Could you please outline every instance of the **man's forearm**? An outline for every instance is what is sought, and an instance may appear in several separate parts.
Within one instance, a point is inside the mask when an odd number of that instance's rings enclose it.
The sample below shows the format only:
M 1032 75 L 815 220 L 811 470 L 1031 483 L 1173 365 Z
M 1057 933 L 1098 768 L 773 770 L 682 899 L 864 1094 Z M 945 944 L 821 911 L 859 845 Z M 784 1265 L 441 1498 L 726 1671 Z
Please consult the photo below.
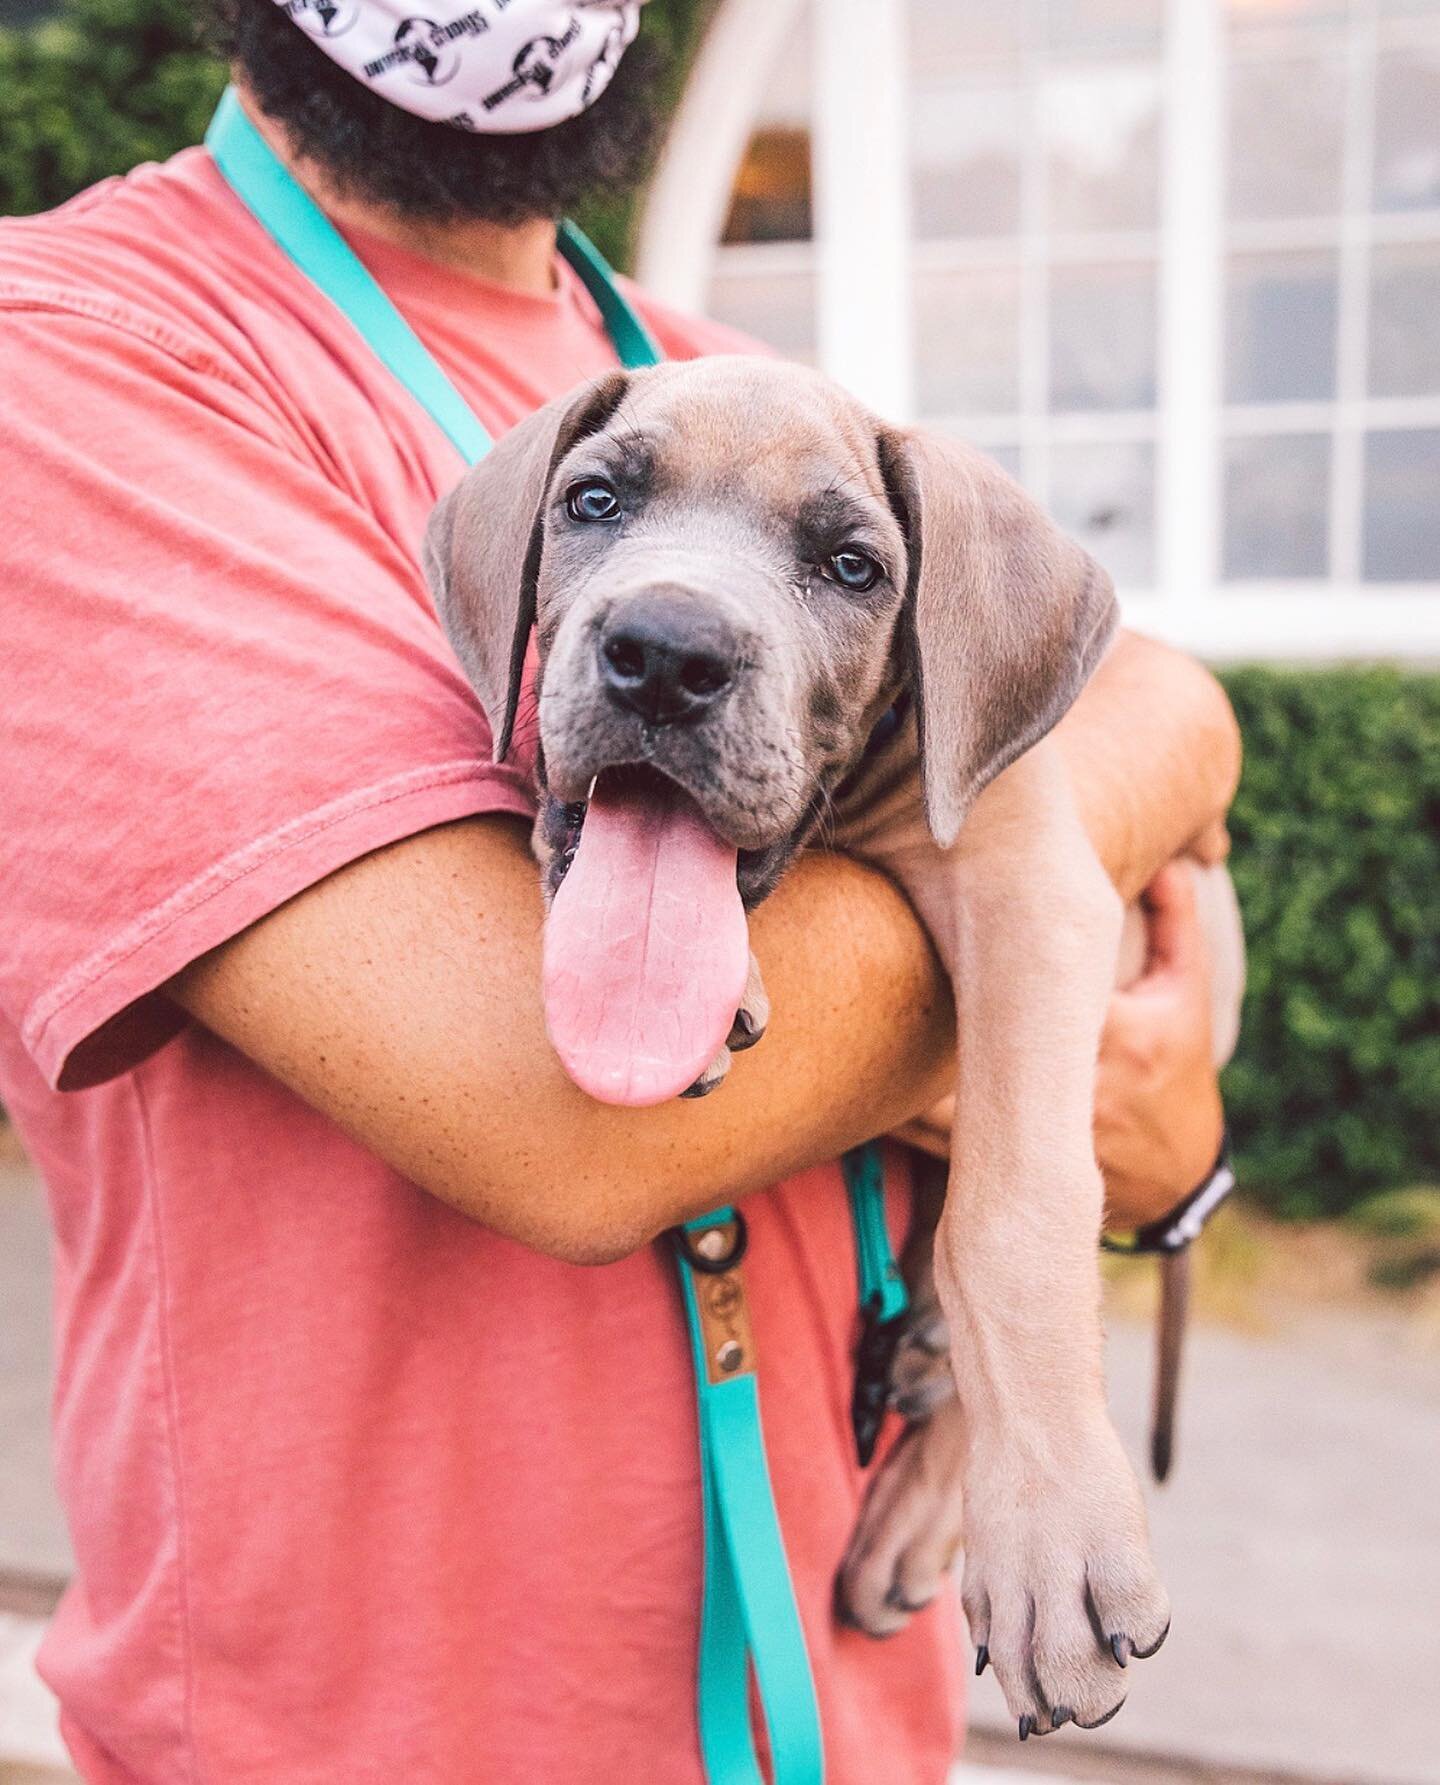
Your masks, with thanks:
M 1222 821 L 1238 782 L 1241 756 L 1238 728 L 1223 689 L 1197 661 L 1156 641 L 1124 631 L 1055 734 L 1088 835 L 1115 886 L 1127 903 L 1134 899 L 1162 866 Z
M 946 1092 L 953 1077 L 953 1010 L 944 974 L 908 905 L 883 876 L 837 857 L 806 856 L 753 918 L 752 936 L 772 1005 L 771 1030 L 759 1048 L 738 1057 L 723 1089 L 712 1098 L 635 1111 L 590 1101 L 564 1075 L 543 1030 L 539 995 L 541 910 L 537 872 L 520 825 L 494 820 L 445 827 L 367 857 L 316 886 L 188 970 L 171 989 L 190 1011 L 401 1172 L 472 1218 L 539 1249 L 582 1262 L 623 1255 L 675 1222 L 825 1159 L 911 1118 Z

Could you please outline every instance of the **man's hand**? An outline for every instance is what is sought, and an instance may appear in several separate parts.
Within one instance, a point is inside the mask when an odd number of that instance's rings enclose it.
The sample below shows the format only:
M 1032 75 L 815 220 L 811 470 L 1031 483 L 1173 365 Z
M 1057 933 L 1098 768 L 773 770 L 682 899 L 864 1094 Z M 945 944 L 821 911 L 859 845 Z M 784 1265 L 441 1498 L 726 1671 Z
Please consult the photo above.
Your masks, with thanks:
M 1193 874 L 1184 862 L 1164 867 L 1143 894 L 1148 946 L 1142 977 L 1113 995 L 1101 1042 L 1095 1109 L 1096 1148 L 1105 1178 L 1108 1225 L 1129 1228 L 1159 1218 L 1195 1188 L 1215 1161 L 1224 1121 L 1212 1048 L 1210 964 L 1197 910 Z

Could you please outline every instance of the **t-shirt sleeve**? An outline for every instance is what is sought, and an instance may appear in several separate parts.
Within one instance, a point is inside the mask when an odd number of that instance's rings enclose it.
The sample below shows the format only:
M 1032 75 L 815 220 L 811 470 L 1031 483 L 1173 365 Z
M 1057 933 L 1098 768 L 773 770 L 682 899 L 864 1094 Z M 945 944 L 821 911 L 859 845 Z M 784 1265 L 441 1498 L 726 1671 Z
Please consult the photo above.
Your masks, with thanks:
M 345 863 L 424 828 L 479 812 L 531 812 L 527 779 L 490 761 L 490 733 L 443 637 L 418 568 L 418 542 L 392 537 L 363 503 L 326 476 L 243 379 L 113 317 L 0 306 L 0 459 L 7 468 L 0 523 L 0 662 L 6 723 L 0 762 L 0 1007 L 51 1085 L 78 1087 L 124 1072 L 175 1033 L 185 1019 L 158 988 L 183 967 Z

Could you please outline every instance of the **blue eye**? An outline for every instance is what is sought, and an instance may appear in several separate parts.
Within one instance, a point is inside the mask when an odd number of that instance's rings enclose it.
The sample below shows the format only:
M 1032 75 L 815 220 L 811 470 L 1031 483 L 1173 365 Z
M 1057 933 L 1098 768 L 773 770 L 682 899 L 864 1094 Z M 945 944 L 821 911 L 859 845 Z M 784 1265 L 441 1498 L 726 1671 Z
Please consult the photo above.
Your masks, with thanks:
M 594 478 L 580 481 L 570 487 L 566 496 L 567 511 L 574 520 L 582 522 L 606 522 L 618 518 L 621 512 L 621 505 L 613 488 L 605 480 Z
M 832 555 L 823 567 L 826 575 L 848 591 L 862 593 L 871 590 L 883 575 L 882 568 L 874 558 L 857 548 L 846 548 Z

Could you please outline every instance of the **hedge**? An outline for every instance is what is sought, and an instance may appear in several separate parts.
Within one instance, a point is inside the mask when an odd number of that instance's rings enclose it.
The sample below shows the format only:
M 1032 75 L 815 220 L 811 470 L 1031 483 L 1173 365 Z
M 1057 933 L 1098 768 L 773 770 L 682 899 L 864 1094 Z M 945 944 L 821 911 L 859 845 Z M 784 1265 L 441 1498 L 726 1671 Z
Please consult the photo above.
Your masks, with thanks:
M 1241 1046 L 1225 1082 L 1244 1184 L 1276 1213 L 1296 1217 L 1338 1213 L 1372 1190 L 1440 1180 L 1440 677 L 1378 668 L 1298 671 L 1248 667 L 1223 674 L 1244 734 L 1246 765 L 1232 818 L 1233 868 L 1246 923 L 1251 965 Z
M 1224 676 L 1245 735 L 1246 767 L 1233 818 L 1234 869 L 1250 937 L 1250 979 L 1241 1049 L 1226 1078 L 1244 1183 L 1254 1196 L 1287 1217 L 1337 1212 L 1371 1191 L 1440 1178 L 1440 679 L 1379 670 L 1289 671 L 1248 668 Z M 194 41 L 192 0 L 61 0 L 44 24 L 0 34 L 0 212 L 48 208 L 96 179 L 198 140 L 225 75 Z M 699 37 L 709 0 L 651 0 L 644 27 L 667 40 L 679 70 Z M 594 208 L 584 220 L 614 259 L 625 263 L 634 208 L 624 200 Z

